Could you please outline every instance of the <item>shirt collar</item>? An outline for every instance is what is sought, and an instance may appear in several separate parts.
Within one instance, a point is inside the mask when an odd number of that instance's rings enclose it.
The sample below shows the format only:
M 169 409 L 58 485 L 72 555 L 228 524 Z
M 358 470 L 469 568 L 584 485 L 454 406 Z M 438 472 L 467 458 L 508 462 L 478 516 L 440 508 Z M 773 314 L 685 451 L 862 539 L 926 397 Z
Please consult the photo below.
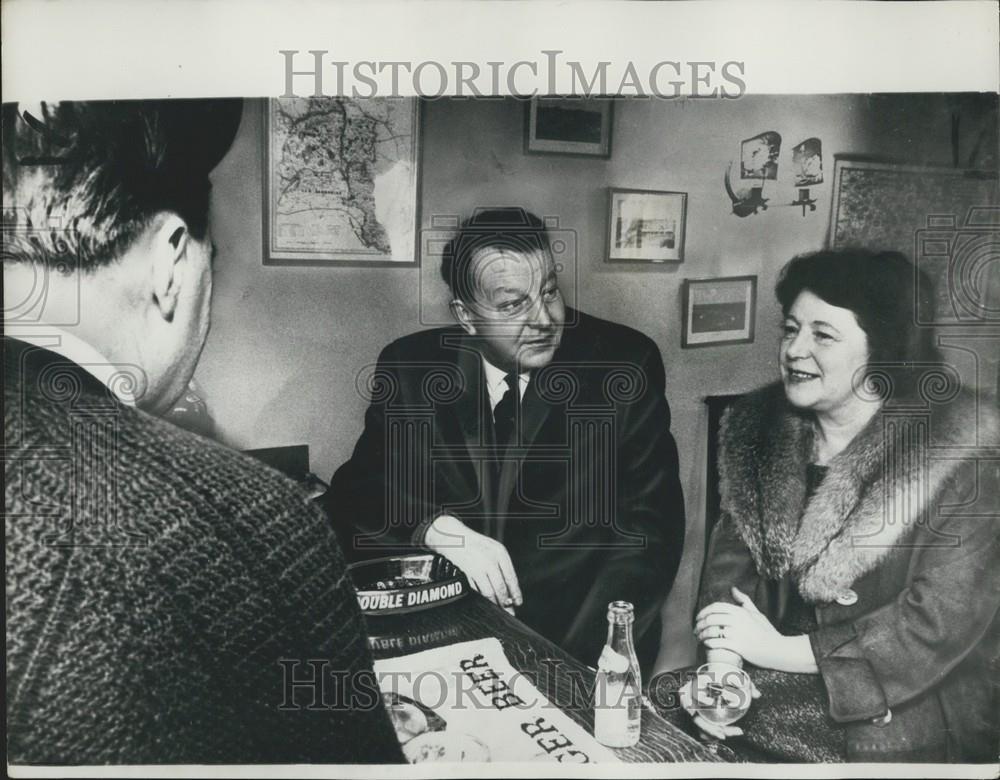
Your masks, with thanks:
M 507 373 L 494 365 L 483 356 L 482 361 L 486 378 L 487 385 L 492 395 L 498 390 L 505 392 L 507 388 L 505 380 Z M 519 373 L 520 387 L 522 396 L 530 377 L 530 372 L 526 372 Z
M 6 335 L 45 349 L 67 359 L 92 375 L 113 393 L 119 401 L 128 406 L 136 406 L 136 399 L 131 390 L 142 389 L 143 383 L 116 381 L 121 379 L 121 370 L 107 359 L 94 347 L 68 331 L 58 327 L 46 325 L 42 333 L 36 328 L 32 330 L 11 325 L 5 327 Z

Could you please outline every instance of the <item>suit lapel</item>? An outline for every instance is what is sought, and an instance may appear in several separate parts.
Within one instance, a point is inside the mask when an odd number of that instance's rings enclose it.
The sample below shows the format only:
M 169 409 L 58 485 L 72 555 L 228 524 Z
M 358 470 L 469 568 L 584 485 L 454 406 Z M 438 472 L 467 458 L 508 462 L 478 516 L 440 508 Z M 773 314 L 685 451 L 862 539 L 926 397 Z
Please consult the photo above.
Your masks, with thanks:
M 495 537 L 497 512 L 495 507 L 496 485 L 492 467 L 485 454 L 485 450 L 492 442 L 492 421 L 489 415 L 489 404 L 481 358 L 473 340 L 465 335 L 456 335 L 447 337 L 444 346 L 456 352 L 455 360 L 464 382 L 464 389 L 452 407 L 454 414 L 442 416 L 442 422 L 450 432 L 444 439 L 464 446 L 465 453 L 455 453 L 455 457 L 462 457 L 466 461 L 468 477 L 477 484 L 478 494 L 481 499 L 481 509 L 486 515 L 482 532 Z
M 537 371 L 528 385 L 520 406 L 518 424 L 515 429 L 519 436 L 513 445 L 525 448 L 531 447 L 537 437 L 538 433 L 551 411 L 552 405 L 538 393 L 538 372 Z
M 509 447 L 512 452 L 505 460 L 499 476 L 499 482 L 497 494 L 497 515 L 499 522 L 499 530 L 502 534 L 510 503 L 510 497 L 517 483 L 518 474 L 526 453 L 535 443 L 542 428 L 552 412 L 554 404 L 545 398 L 538 390 L 540 382 L 544 382 L 543 375 L 550 367 L 548 366 L 533 373 L 517 412 L 514 438 Z M 554 359 L 553 364 L 560 358 L 558 352 Z
M 509 444 L 511 455 L 505 459 L 494 484 L 488 463 L 479 468 L 481 493 L 486 500 L 484 505 L 493 519 L 491 536 L 502 541 L 511 497 L 516 485 L 524 454 L 535 442 L 555 406 L 562 406 L 545 398 L 545 393 L 539 393 L 539 386 L 545 384 L 544 373 L 555 369 L 559 375 L 570 369 L 557 367 L 559 362 L 572 361 L 572 353 L 576 350 L 573 328 L 567 327 L 563 335 L 563 340 L 551 364 L 534 372 L 516 413 L 515 436 Z M 466 389 L 456 405 L 456 413 L 463 438 L 468 449 L 473 452 L 492 443 L 492 420 L 482 364 L 482 359 L 473 339 L 463 335 L 450 345 L 459 348 L 458 366 L 466 380 Z
M 457 351 L 457 365 L 466 386 L 455 404 L 455 412 L 461 438 L 471 453 L 485 444 L 483 397 L 485 385 L 481 361 L 478 352 L 463 339 L 456 339 L 455 347 Z

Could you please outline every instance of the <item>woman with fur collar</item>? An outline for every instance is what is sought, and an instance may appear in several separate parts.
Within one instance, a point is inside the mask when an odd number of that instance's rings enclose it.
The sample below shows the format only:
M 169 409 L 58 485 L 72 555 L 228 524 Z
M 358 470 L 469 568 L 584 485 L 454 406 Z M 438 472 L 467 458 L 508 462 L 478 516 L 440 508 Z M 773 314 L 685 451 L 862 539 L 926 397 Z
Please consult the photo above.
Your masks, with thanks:
M 931 328 L 915 325 L 915 292 L 930 289 L 925 275 L 915 290 L 918 271 L 899 253 L 839 250 L 796 257 L 784 269 L 775 290 L 785 316 L 780 351 L 781 382 L 745 396 L 724 418 L 720 435 L 721 517 L 711 538 L 694 630 L 711 661 L 746 661 L 761 696 L 739 728 L 714 726 L 691 710 L 700 729 L 716 737 L 747 735 L 729 743 L 761 746 L 761 735 L 750 741 L 752 728 L 770 731 L 769 758 L 807 760 L 992 762 L 997 760 L 1000 669 L 1000 438 L 995 401 L 961 388 L 957 372 L 940 360 Z

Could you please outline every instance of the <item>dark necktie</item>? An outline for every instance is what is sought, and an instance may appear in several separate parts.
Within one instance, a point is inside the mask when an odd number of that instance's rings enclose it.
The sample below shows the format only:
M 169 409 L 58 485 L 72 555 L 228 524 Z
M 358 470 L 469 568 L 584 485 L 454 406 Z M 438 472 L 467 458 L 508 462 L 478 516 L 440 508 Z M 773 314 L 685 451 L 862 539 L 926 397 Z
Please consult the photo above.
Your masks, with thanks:
M 506 375 L 504 379 L 507 385 L 507 389 L 503 396 L 494 409 L 494 417 L 496 440 L 496 444 L 500 450 L 501 457 L 513 434 L 517 407 L 519 402 L 519 378 L 516 373 L 512 372 Z

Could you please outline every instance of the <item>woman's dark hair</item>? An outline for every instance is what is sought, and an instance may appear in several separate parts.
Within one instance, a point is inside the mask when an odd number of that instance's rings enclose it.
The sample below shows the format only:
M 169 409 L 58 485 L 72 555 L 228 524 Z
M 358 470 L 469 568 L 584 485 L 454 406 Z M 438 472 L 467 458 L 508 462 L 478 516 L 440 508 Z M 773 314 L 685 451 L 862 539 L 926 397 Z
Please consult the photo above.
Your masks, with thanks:
M 870 352 L 869 369 L 890 377 L 901 384 L 896 390 L 914 391 L 914 383 L 933 365 L 943 362 L 935 343 L 934 320 L 934 289 L 929 277 L 902 254 L 894 251 L 874 251 L 858 248 L 824 250 L 795 257 L 784 266 L 776 284 L 775 292 L 785 317 L 801 292 L 809 291 L 829 304 L 852 311 L 867 336 Z

